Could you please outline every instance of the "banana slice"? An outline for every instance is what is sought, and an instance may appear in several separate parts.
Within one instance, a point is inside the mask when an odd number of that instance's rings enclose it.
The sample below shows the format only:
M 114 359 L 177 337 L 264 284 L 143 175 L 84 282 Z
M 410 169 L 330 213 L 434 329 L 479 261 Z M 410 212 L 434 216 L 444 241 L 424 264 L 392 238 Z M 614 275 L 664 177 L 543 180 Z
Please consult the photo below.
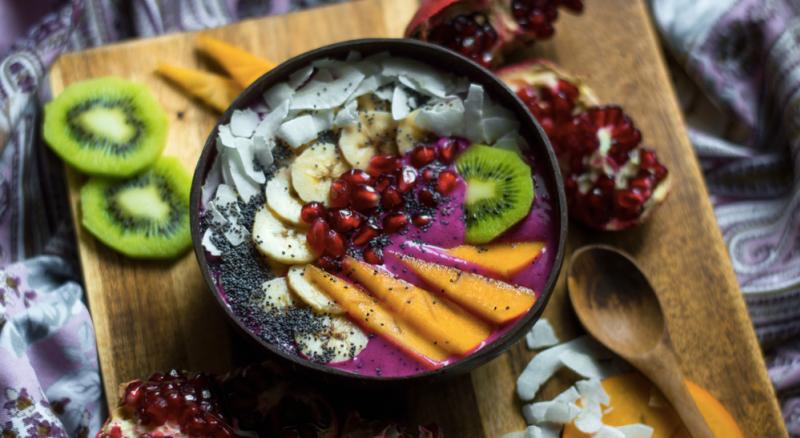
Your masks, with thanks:
M 301 266 L 295 265 L 290 268 L 287 274 L 287 281 L 290 288 L 299 298 L 314 310 L 319 313 L 328 314 L 341 314 L 345 311 L 332 300 L 305 276 L 305 266 Z
M 261 287 L 263 292 L 260 302 L 261 307 L 267 312 L 276 311 L 282 311 L 296 306 L 295 298 L 291 294 L 289 290 L 287 281 L 285 277 L 278 277 L 264 282 Z
M 419 110 L 415 110 L 409 114 L 406 118 L 402 119 L 398 124 L 396 138 L 397 147 L 400 154 L 405 154 L 413 149 L 417 145 L 426 141 L 430 135 L 429 133 L 418 126 L 415 123 L 416 116 L 419 114 Z
M 301 212 L 303 204 L 292 194 L 291 179 L 289 167 L 283 167 L 277 171 L 267 184 L 265 190 L 266 201 L 269 208 L 280 218 L 294 225 L 305 226 L 301 218 Z
M 286 224 L 277 218 L 271 210 L 264 206 L 257 211 L 255 215 L 252 233 L 253 240 L 258 250 L 273 261 L 292 265 L 297 264 L 305 264 L 314 260 L 315 256 L 307 245 L 305 233 Z
M 359 123 L 347 126 L 342 129 L 339 141 L 339 147 L 345 160 L 354 167 L 365 170 L 371 158 L 378 153 L 389 154 L 396 154 L 395 138 L 396 124 L 392 117 L 391 113 L 379 111 L 367 111 L 359 113 Z
M 358 109 L 364 111 L 390 111 L 390 107 L 389 102 L 382 99 L 373 93 L 369 93 L 358 97 L 357 102 Z
M 328 204 L 328 194 L 333 180 L 350 168 L 342 158 L 334 143 L 325 143 L 319 142 L 310 146 L 297 157 L 291 166 L 291 184 L 298 196 L 305 202 L 310 202 L 314 201 Z
M 312 333 L 297 332 L 294 338 L 300 352 L 306 357 L 316 362 L 325 363 L 334 363 L 350 360 L 357 356 L 366 346 L 369 340 L 367 336 L 359 327 L 342 316 L 322 316 L 322 329 Z

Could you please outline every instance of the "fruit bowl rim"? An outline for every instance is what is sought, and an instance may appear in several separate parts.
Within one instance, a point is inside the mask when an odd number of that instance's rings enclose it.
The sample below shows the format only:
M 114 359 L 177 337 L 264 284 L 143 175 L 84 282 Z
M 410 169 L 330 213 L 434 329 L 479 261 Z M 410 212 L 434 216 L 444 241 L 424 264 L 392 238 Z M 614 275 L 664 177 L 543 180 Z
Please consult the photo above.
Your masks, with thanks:
M 240 94 L 217 120 L 204 145 L 193 175 L 190 202 L 190 221 L 194 252 L 207 287 L 234 327 L 271 354 L 300 372 L 308 372 L 312 376 L 348 384 L 379 384 L 421 382 L 464 374 L 486 363 L 509 349 L 523 336 L 541 316 L 555 288 L 565 256 L 568 221 L 566 199 L 563 182 L 555 153 L 541 126 L 513 91 L 490 71 L 460 54 L 426 42 L 402 38 L 365 38 L 338 42 L 301 53 L 288 59 L 258 78 Z M 388 52 L 393 56 L 412 58 L 441 71 L 468 78 L 470 82 L 481 84 L 493 101 L 512 111 L 520 121 L 519 131 L 528 144 L 528 148 L 538 160 L 537 171 L 546 181 L 553 203 L 554 211 L 553 220 L 558 221 L 556 253 L 550 273 L 535 303 L 525 315 L 517 319 L 505 333 L 477 351 L 447 366 L 405 376 L 373 376 L 356 374 L 311 361 L 297 354 L 289 352 L 265 340 L 247 328 L 219 293 L 203 247 L 200 215 L 203 185 L 217 155 L 216 142 L 219 126 L 229 122 L 234 110 L 246 108 L 268 88 L 286 80 L 292 73 L 318 59 L 329 57 L 342 60 L 351 50 L 366 54 Z

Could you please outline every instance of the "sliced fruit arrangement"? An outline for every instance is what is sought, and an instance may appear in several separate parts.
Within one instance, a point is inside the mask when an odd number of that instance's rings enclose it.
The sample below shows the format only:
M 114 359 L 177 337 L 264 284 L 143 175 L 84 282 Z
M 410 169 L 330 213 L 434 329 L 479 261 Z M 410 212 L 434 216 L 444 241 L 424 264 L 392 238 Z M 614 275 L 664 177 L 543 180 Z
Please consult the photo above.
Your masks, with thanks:
M 560 7 L 576 14 L 583 11 L 583 0 L 423 0 L 421 6 L 406 28 L 405 36 L 431 42 L 446 47 L 463 55 L 484 66 L 496 66 L 501 62 L 505 54 L 514 49 L 531 44 L 535 41 L 551 38 L 554 32 L 553 24 L 558 17 Z
M 503 68 L 497 73 L 517 94 L 544 128 L 559 159 L 571 216 L 589 227 L 605 230 L 621 230 L 642 222 L 667 195 L 670 185 L 667 168 L 658 160 L 655 151 L 643 147 L 641 133 L 620 106 L 598 104 L 593 92 L 579 80 L 571 77 L 547 62 L 537 60 Z
M 167 131 L 167 119 L 163 110 L 145 86 L 115 77 L 107 77 L 83 81 L 70 85 L 55 99 L 45 106 L 43 136 L 52 149 L 69 164 L 84 173 L 114 177 L 128 177 L 145 169 L 158 158 L 165 146 Z
M 126 179 L 113 179 L 101 177 L 93 177 L 83 186 L 80 193 L 82 221 L 83 226 L 106 245 L 126 255 L 137 258 L 172 258 L 184 252 L 191 244 L 189 225 L 189 202 L 191 177 L 176 158 L 163 156 L 152 167 L 140 174 Z

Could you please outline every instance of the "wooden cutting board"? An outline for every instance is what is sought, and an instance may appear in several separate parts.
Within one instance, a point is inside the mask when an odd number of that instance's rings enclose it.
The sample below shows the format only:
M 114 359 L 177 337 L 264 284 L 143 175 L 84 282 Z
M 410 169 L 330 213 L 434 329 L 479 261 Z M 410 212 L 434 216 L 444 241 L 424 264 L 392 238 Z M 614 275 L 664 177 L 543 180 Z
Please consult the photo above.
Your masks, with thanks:
M 661 295 L 685 374 L 715 395 L 739 421 L 746 437 L 778 437 L 786 435 L 777 403 L 707 195 L 698 164 L 689 143 L 656 36 L 643 0 L 588 0 L 585 15 L 578 17 L 562 14 L 554 40 L 537 46 L 532 54 L 553 60 L 586 79 L 604 101 L 623 104 L 642 130 L 646 143 L 654 146 L 674 177 L 674 191 L 646 225 L 621 233 L 591 234 L 575 225 L 570 231 L 570 248 L 592 241 L 614 244 L 632 253 L 641 263 Z M 205 287 L 192 252 L 172 263 L 132 261 L 104 247 L 76 225 L 86 291 L 96 330 L 100 362 L 109 405 L 115 402 L 118 383 L 172 367 L 222 372 L 259 355 L 232 333 Z M 211 68 L 193 52 L 193 34 L 189 33 L 112 45 L 63 56 L 51 71 L 51 83 L 54 95 L 73 82 L 97 76 L 117 75 L 147 84 L 169 114 L 171 125 L 166 153 L 179 157 L 187 168 L 192 170 L 217 114 L 191 100 L 151 73 L 159 62 L 202 68 Z M 515 379 L 532 355 L 521 344 L 470 375 L 439 384 L 413 388 L 400 395 L 398 415 L 420 423 L 436 420 L 450 437 L 493 437 L 525 427 L 514 392 Z M 309 49 L 337 41 L 362 37 L 399 36 L 417 6 L 415 0 L 363 0 L 276 17 L 251 20 L 207 32 L 277 62 Z M 545 313 L 564 340 L 581 333 L 566 297 L 562 279 Z M 67 175 L 74 220 L 79 225 L 78 191 L 85 178 L 68 168 Z M 568 382 L 569 376 L 560 376 L 545 389 L 545 396 Z M 373 395 L 358 395 L 369 405 L 388 399 L 385 393 L 376 400 Z

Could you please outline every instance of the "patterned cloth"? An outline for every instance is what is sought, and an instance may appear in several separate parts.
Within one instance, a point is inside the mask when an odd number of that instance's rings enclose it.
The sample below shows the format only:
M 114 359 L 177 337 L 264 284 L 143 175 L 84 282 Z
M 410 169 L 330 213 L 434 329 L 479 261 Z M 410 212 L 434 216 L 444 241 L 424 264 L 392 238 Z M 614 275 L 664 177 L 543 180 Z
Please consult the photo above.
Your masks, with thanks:
M 93 330 L 78 281 L 73 239 L 59 161 L 39 142 L 40 102 L 47 99 L 45 72 L 61 52 L 133 37 L 218 26 L 245 17 L 279 13 L 331 0 L 31 0 L 0 0 L 0 251 L 0 430 L 4 436 L 92 436 L 104 417 Z M 654 18 L 675 58 L 674 79 L 690 126 L 689 133 L 701 161 L 720 225 L 757 332 L 765 347 L 772 347 L 768 361 L 775 386 L 781 396 L 787 426 L 792 434 L 800 437 L 800 399 L 790 396 L 800 391 L 800 301 L 800 46 L 800 5 L 797 0 L 650 0 Z
M 0 0 L 0 436 L 41 437 L 94 436 L 105 418 L 93 329 L 79 281 L 74 239 L 63 182 L 60 161 L 40 142 L 41 102 L 47 100 L 46 72 L 58 55 L 64 52 L 134 37 L 219 26 L 246 17 L 289 12 L 294 9 L 337 0 L 43 0 Z
M 673 69 L 677 89 L 689 126 L 689 134 L 702 164 L 718 221 L 758 336 L 768 355 L 769 372 L 781 400 L 788 429 L 793 436 L 800 436 L 800 351 L 800 155 L 800 0 L 651 0 L 652 13 L 666 43 L 680 67 Z

